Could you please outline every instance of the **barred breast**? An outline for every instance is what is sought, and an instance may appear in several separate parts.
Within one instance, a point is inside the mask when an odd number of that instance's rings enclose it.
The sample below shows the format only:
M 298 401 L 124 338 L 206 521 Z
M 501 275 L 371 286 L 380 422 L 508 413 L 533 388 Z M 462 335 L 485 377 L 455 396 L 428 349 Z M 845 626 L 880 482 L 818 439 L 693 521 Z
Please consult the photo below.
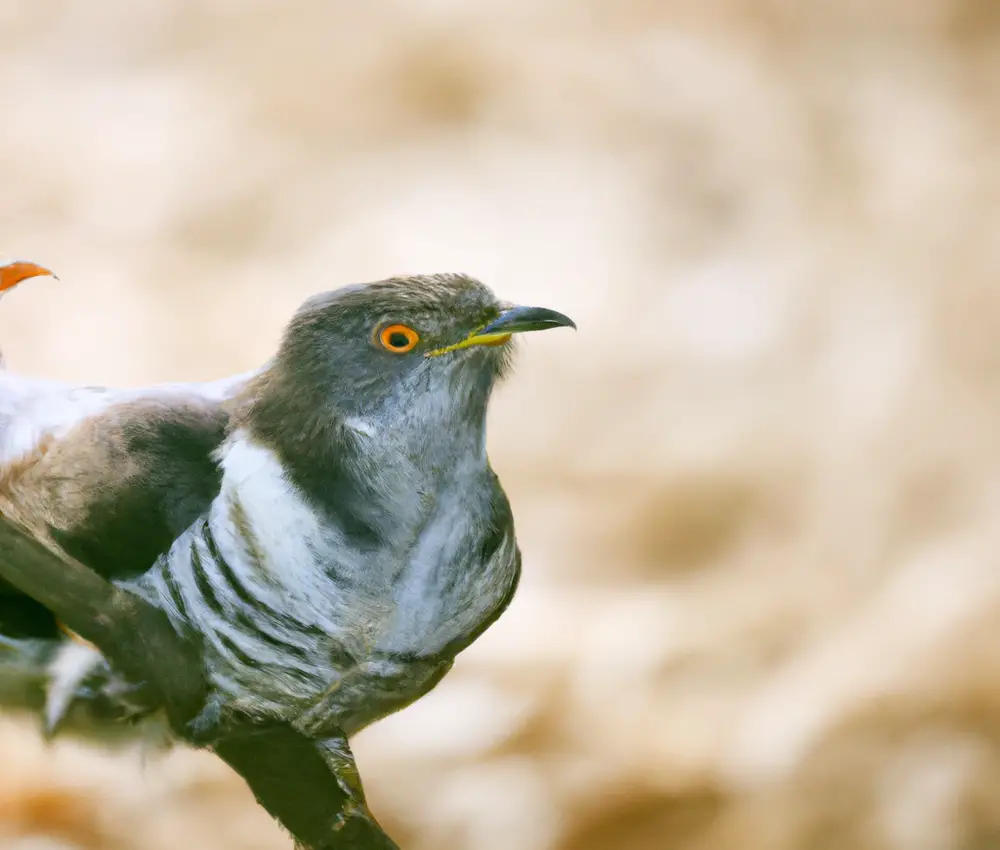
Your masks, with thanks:
M 480 522 L 457 524 L 449 517 L 449 505 L 437 505 L 413 544 L 403 551 L 391 544 L 363 551 L 352 547 L 337 525 L 308 504 L 286 477 L 273 454 L 237 436 L 222 450 L 223 485 L 208 514 L 187 530 L 146 575 L 127 584 L 164 610 L 178 630 L 198 636 L 203 643 L 209 680 L 223 702 L 240 710 L 313 724 L 332 723 L 350 733 L 410 703 L 433 687 L 451 666 L 455 654 L 467 645 L 498 615 L 513 592 L 520 564 L 508 509 Z

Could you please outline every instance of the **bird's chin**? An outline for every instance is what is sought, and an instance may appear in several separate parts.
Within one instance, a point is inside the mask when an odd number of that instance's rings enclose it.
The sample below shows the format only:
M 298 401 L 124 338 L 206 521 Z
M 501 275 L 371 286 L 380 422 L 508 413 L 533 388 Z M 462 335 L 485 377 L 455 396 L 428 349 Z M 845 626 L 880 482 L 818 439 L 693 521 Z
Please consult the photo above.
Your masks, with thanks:
M 464 372 L 468 369 L 478 372 L 489 379 L 491 383 L 501 379 L 509 372 L 516 348 L 516 341 L 513 334 L 502 334 L 493 339 L 449 351 L 444 357 L 453 358 L 453 362 Z
M 505 340 L 486 346 L 484 352 L 492 363 L 494 380 L 499 380 L 503 378 L 509 373 L 513 360 L 516 344 L 512 335 L 507 335 Z

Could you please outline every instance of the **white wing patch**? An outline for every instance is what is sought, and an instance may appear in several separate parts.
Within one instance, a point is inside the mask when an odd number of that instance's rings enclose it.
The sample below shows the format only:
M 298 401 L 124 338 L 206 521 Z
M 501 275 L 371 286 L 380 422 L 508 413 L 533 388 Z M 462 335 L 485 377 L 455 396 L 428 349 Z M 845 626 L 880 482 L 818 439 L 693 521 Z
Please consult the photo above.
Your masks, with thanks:
M 251 372 L 203 383 L 167 383 L 133 389 L 78 386 L 52 381 L 27 378 L 0 370 L 0 465 L 12 462 L 35 450 L 44 438 L 60 439 L 80 423 L 103 412 L 113 406 L 146 398 L 196 397 L 211 401 L 221 401 L 236 394 L 256 372 Z

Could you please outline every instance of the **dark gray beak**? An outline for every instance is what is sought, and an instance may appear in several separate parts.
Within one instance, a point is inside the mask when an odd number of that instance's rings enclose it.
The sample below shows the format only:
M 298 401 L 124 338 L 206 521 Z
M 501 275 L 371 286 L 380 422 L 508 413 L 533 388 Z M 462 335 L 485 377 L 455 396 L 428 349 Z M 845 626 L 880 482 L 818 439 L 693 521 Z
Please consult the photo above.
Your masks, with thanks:
M 505 311 L 496 319 L 479 330 L 476 335 L 508 334 L 552 329 L 558 327 L 571 327 L 575 329 L 576 325 L 570 318 L 563 314 L 546 308 L 525 306 L 516 306 Z
M 427 353 L 425 357 L 435 357 L 450 352 L 475 346 L 497 346 L 505 344 L 512 334 L 531 331 L 545 330 L 557 327 L 576 327 L 575 323 L 566 315 L 545 308 L 521 306 L 516 306 L 504 311 L 499 317 L 473 333 L 462 341 Z

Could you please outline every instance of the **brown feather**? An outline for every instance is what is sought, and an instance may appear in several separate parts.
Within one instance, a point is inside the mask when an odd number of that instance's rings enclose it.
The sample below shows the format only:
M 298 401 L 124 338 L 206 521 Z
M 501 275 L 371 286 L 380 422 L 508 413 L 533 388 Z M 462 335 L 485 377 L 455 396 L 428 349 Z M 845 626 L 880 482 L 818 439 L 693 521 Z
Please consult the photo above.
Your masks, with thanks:
M 29 529 L 40 539 L 59 546 L 108 578 L 142 573 L 209 504 L 218 489 L 219 474 L 211 455 L 224 436 L 227 417 L 219 404 L 193 397 L 170 401 L 144 399 L 116 405 L 78 424 L 63 439 L 44 438 L 32 452 L 0 467 L 0 513 Z

